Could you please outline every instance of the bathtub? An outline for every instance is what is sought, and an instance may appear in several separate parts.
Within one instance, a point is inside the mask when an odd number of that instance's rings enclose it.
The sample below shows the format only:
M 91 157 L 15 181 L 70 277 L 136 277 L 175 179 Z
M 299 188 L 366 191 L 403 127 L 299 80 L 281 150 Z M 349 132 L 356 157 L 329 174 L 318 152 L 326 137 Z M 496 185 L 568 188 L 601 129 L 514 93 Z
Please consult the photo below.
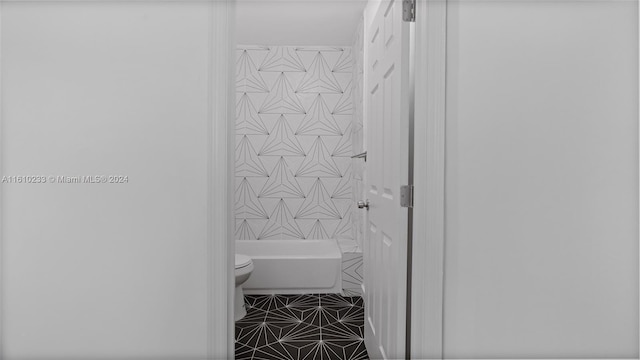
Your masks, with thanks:
M 246 254 L 252 258 L 254 269 L 250 277 L 243 285 L 245 294 L 294 294 L 317 293 L 340 293 L 342 289 L 341 254 L 340 248 L 335 240 L 237 240 L 236 245 L 236 253 Z

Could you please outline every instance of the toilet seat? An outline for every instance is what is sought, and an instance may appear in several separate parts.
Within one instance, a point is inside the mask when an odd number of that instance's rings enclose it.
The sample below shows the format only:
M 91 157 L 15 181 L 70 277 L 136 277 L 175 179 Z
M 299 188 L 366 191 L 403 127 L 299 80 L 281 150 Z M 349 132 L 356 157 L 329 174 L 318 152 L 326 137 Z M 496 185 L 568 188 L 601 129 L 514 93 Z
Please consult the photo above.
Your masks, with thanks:
M 242 254 L 235 254 L 235 269 L 240 269 L 251 265 L 252 264 L 252 260 L 249 256 Z

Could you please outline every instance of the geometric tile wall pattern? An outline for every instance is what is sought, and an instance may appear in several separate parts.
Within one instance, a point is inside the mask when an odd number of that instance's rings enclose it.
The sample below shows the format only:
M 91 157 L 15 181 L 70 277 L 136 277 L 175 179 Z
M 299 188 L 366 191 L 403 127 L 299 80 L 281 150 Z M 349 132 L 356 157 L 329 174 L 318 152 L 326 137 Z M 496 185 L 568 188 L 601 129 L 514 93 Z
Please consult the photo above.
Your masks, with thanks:
M 351 47 L 240 46 L 237 50 L 236 65 L 236 137 L 235 172 L 236 180 L 235 201 L 236 239 L 354 239 L 353 177 L 351 155 L 353 154 L 354 118 L 354 63 Z
M 342 284 L 343 294 L 346 296 L 362 296 L 363 272 L 363 257 L 362 248 L 358 246 L 355 240 L 349 239 L 340 240 L 339 243 L 342 255 Z
M 343 294 L 346 296 L 362 296 L 363 270 L 363 256 L 362 252 L 354 252 L 350 253 L 343 253 L 342 261 L 343 283 Z
M 364 144 L 364 118 L 363 114 L 364 106 L 363 102 L 364 56 L 364 20 L 361 18 L 355 35 L 352 49 L 352 76 L 354 84 L 352 88 L 352 126 L 350 130 L 352 135 L 351 149 L 354 154 L 358 154 L 365 151 Z M 365 187 L 365 171 L 366 163 L 360 159 L 353 159 L 352 168 L 352 200 L 355 204 L 358 200 L 366 198 Z M 353 212 L 353 239 L 362 250 L 366 225 L 365 220 L 366 213 L 355 208 Z
M 364 277 L 363 254 L 363 243 L 366 212 L 354 207 L 352 214 L 352 222 L 353 240 L 346 239 L 339 242 L 342 254 L 342 265 L 343 295 L 348 296 L 361 296 Z M 364 69 L 363 62 L 364 58 L 363 19 L 361 19 L 356 32 L 352 48 L 352 76 L 353 80 L 352 93 L 352 103 L 350 107 L 352 114 L 351 139 L 350 150 L 357 154 L 365 151 L 364 146 L 363 91 L 363 87 Z M 352 159 L 352 165 L 351 194 L 353 202 L 366 198 L 364 182 L 366 163 L 360 159 Z

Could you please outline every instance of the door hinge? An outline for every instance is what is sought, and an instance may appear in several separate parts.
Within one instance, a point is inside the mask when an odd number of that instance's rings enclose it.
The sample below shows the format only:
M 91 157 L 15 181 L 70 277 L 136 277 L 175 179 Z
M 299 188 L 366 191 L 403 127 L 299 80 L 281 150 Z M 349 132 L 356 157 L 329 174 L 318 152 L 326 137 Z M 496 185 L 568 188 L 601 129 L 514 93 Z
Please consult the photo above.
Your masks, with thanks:
M 400 199 L 401 207 L 412 208 L 413 208 L 414 202 L 414 186 L 412 185 L 403 185 L 405 186 L 401 186 L 400 193 Z
M 403 21 L 408 22 L 415 22 L 415 8 L 416 4 L 415 1 L 417 0 L 403 0 Z

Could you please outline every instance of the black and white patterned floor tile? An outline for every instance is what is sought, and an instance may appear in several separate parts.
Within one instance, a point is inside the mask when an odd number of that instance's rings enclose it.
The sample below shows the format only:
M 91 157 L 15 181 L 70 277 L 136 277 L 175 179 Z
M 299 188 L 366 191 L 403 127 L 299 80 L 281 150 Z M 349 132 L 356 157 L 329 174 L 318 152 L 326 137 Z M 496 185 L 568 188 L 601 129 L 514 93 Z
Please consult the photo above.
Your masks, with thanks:
M 246 295 L 247 315 L 236 323 L 235 355 L 237 360 L 247 359 L 258 360 L 352 360 L 368 359 L 364 341 L 364 313 L 362 297 L 343 297 L 337 294 L 313 294 L 309 295 Z

